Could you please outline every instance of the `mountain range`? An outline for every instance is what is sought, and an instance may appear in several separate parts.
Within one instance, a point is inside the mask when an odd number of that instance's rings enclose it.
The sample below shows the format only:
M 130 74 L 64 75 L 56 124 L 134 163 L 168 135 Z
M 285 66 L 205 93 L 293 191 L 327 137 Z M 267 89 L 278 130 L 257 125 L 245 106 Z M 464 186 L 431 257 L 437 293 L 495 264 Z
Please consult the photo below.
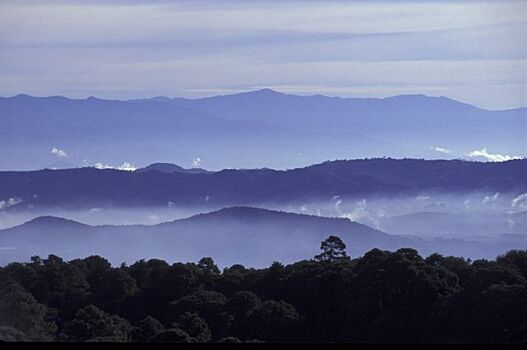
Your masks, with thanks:
M 320 96 L 296 96 L 265 89 L 245 93 L 196 99 L 158 97 L 138 100 L 105 100 L 92 97 L 85 99 L 72 99 L 58 96 L 40 97 L 21 95 L 0 98 L 0 170 L 27 170 L 48 167 L 56 162 L 58 156 L 77 166 L 100 164 L 117 167 L 125 161 L 143 167 L 154 161 L 189 165 L 197 158 L 208 169 L 267 167 L 282 169 L 304 166 L 330 159 L 343 159 L 379 156 L 424 158 L 445 157 L 465 157 L 468 152 L 484 148 L 508 155 L 527 149 L 527 108 L 498 111 L 485 110 L 444 97 L 430 97 L 422 95 L 405 95 L 386 98 L 343 98 Z M 50 151 L 55 147 L 63 151 L 57 154 Z
M 309 259 L 318 253 L 321 241 L 331 235 L 337 235 L 345 241 L 348 253 L 356 257 L 374 248 L 392 250 L 403 247 L 414 247 L 425 255 L 437 252 L 475 258 L 485 257 L 492 258 L 508 249 L 527 247 L 527 239 L 506 237 L 498 242 L 485 243 L 451 239 L 441 239 L 429 241 L 391 235 L 343 218 L 332 218 L 295 214 L 249 207 L 233 207 L 152 226 L 139 225 L 121 226 L 104 225 L 100 226 L 90 226 L 66 219 L 48 216 L 36 218 L 22 225 L 0 231 L 0 265 L 15 261 L 27 261 L 32 256 L 37 255 L 45 257 L 50 253 L 69 259 L 101 254 L 115 264 L 157 257 L 169 261 L 196 261 L 205 256 L 211 256 L 222 267 L 240 263 L 249 266 L 268 266 L 274 261 L 285 263 L 303 259 Z
M 360 198 L 375 196 L 393 197 L 435 193 L 510 193 L 516 196 L 527 192 L 527 160 L 513 160 L 505 162 L 473 162 L 457 160 L 380 159 L 330 161 L 306 167 L 287 170 L 259 169 L 228 169 L 212 172 L 201 169 L 186 170 L 175 165 L 155 165 L 134 171 L 124 171 L 112 169 L 81 168 L 77 169 L 26 171 L 10 171 L 0 172 L 0 201 L 6 203 L 2 209 L 9 211 L 33 210 L 52 207 L 69 209 L 103 207 L 166 207 L 170 205 L 197 206 L 216 208 L 227 206 L 296 203 L 304 203 L 316 201 L 328 201 L 334 198 Z

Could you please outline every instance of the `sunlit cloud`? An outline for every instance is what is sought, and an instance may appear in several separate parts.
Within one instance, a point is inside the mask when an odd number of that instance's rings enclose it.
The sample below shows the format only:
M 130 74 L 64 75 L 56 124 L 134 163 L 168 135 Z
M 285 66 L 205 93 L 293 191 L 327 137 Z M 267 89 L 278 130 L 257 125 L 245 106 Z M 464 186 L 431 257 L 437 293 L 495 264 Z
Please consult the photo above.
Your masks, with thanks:
M 527 209 L 527 193 L 524 193 L 514 198 L 511 203 L 513 208 Z
M 134 171 L 138 168 L 131 163 L 126 161 L 121 164 L 121 165 L 116 167 L 111 165 L 102 163 L 103 162 L 98 162 L 94 164 L 94 167 L 98 169 L 113 169 L 125 171 Z
M 450 154 L 451 152 L 450 150 L 442 147 L 432 147 L 433 150 L 440 153 L 446 154 Z
M 52 154 L 58 157 L 59 158 L 66 158 L 68 157 L 68 153 L 65 151 L 57 147 L 53 147 L 51 150 L 51 154 Z
M 13 197 L 6 200 L 1 200 L 0 203 L 0 210 L 3 210 L 16 205 L 24 201 L 20 198 L 17 197 Z
M 203 160 L 199 157 L 197 157 L 193 159 L 192 164 L 195 167 L 201 166 L 200 165 L 202 161 Z
M 500 193 L 498 192 L 497 191 L 494 195 L 490 196 L 489 195 L 485 196 L 483 200 L 482 199 L 482 204 L 493 203 L 491 202 L 496 202 L 498 198 Z
M 505 155 L 494 153 L 489 153 L 486 148 L 486 147 L 480 150 L 475 150 L 471 152 L 468 153 L 467 156 L 472 157 L 482 157 L 489 161 L 496 162 L 500 162 L 519 159 L 522 159 L 522 157 L 518 156 Z

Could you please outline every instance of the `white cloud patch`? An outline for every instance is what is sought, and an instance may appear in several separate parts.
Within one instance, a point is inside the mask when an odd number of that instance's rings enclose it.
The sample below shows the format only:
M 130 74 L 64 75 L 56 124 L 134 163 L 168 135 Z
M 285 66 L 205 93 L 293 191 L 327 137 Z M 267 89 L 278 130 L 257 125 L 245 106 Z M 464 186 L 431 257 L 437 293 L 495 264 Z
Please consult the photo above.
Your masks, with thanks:
M 498 198 L 500 193 L 498 192 L 497 191 L 494 195 L 490 196 L 485 196 L 483 200 L 482 199 L 482 204 L 490 203 L 495 202 L 496 202 Z
M 68 157 L 68 153 L 65 151 L 57 147 L 53 147 L 51 150 L 51 154 L 52 154 L 58 157 L 59 158 L 66 158 Z
M 98 162 L 94 164 L 94 167 L 98 169 L 115 169 L 125 171 L 134 171 L 138 168 L 131 163 L 126 161 L 121 164 L 121 165 L 116 167 L 111 165 L 102 163 L 103 162 Z
M 158 223 L 160 222 L 160 218 L 159 215 L 154 213 L 154 214 L 149 215 L 148 217 L 151 222 Z
M 451 152 L 450 150 L 442 147 L 431 147 L 431 149 L 437 152 L 444 154 L 450 154 Z
M 352 211 L 344 214 L 339 213 L 339 217 L 346 218 L 352 221 L 355 221 L 365 223 L 372 225 L 376 228 L 380 228 L 380 223 L 377 217 L 368 210 L 367 206 L 367 202 L 366 198 L 356 202 L 354 207 Z M 386 214 L 382 211 L 378 211 L 378 215 L 384 216 Z
M 527 209 L 527 193 L 524 193 L 514 198 L 511 203 L 513 208 L 526 209 Z
M 471 152 L 468 153 L 467 156 L 472 157 L 482 157 L 488 160 L 489 161 L 496 162 L 500 162 L 518 159 L 522 159 L 522 157 L 516 156 L 497 154 L 489 153 L 486 148 L 486 147 L 480 150 L 475 150 Z
M 11 197 L 13 198 L 8 198 L 10 199 L 0 201 L 0 210 L 6 209 L 10 207 L 18 204 L 22 202 L 23 201 L 21 198 L 15 197 Z
M 195 167 L 201 166 L 200 165 L 202 161 L 203 160 L 199 157 L 197 157 L 193 159 L 192 164 Z

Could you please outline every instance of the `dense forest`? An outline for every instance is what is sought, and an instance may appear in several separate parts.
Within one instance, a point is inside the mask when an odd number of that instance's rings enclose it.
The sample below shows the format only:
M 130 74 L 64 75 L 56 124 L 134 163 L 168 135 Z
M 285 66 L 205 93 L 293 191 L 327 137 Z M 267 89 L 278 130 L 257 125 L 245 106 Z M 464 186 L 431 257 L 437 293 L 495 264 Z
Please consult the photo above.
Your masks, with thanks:
M 67 262 L 57 256 L 51 255 L 44 259 L 36 256 L 26 263 L 12 263 L 0 269 L 0 339 L 7 341 L 111 341 L 134 342 L 416 342 L 519 343 L 527 341 L 527 251 L 510 251 L 493 261 L 447 257 L 436 254 L 423 258 L 415 250 L 406 248 L 392 252 L 373 249 L 360 258 L 347 257 L 344 243 L 337 236 L 331 236 L 321 244 L 321 254 L 311 259 L 285 266 L 277 261 L 266 269 L 255 269 L 236 264 L 221 271 L 210 257 L 203 258 L 197 263 L 170 263 L 154 259 L 114 267 L 102 257 L 92 256 Z

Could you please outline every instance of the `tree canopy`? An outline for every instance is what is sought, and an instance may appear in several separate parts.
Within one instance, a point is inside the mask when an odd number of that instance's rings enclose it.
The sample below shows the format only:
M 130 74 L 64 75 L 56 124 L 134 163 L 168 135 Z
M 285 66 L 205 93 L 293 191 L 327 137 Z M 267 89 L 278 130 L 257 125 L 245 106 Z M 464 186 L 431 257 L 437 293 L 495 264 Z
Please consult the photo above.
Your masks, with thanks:
M 185 342 L 410 342 L 522 343 L 527 341 L 527 251 L 511 251 L 493 260 L 471 260 L 434 254 L 423 258 L 415 249 L 405 248 L 393 252 L 374 249 L 353 260 L 345 254 L 345 244 L 337 236 L 331 236 L 321 244 L 322 253 L 314 258 L 287 265 L 276 262 L 267 268 L 257 269 L 236 265 L 220 270 L 209 256 L 196 263 L 171 263 L 156 259 L 142 260 L 130 265 L 113 266 L 104 258 L 95 256 L 67 261 L 52 255 L 46 258 L 34 257 L 28 263 L 13 263 L 0 268 L 0 339 L 7 341 L 50 341 Z

